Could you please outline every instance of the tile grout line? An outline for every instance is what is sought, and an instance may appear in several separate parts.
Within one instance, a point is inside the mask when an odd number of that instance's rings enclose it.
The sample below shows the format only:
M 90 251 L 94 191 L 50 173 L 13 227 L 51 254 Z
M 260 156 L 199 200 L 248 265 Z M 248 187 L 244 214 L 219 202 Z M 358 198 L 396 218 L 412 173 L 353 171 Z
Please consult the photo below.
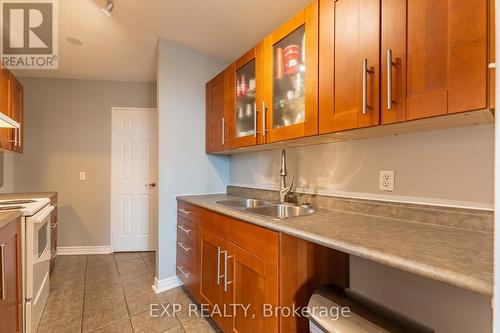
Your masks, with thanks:
M 88 262 L 88 256 L 85 256 L 85 264 L 84 277 L 83 300 L 82 308 L 81 323 L 81 328 L 80 332 L 83 333 L 84 315 L 85 307 L 86 289 L 86 278 Z
M 132 329 L 132 332 L 135 332 L 134 328 L 132 324 L 132 319 L 128 303 L 127 298 L 124 291 L 122 277 L 119 270 L 118 265 L 116 258 L 115 253 L 113 253 L 113 257 L 117 271 L 120 281 L 120 288 L 121 288 L 125 303 L 127 310 L 129 323 Z

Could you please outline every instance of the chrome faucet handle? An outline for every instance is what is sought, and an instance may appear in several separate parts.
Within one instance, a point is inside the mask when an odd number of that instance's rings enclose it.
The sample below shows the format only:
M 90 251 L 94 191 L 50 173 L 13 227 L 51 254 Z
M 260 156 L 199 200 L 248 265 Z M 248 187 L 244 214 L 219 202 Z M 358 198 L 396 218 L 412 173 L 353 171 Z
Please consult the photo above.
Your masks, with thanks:
M 285 195 L 289 193 L 292 189 L 294 185 L 295 179 L 295 174 L 292 178 L 292 180 L 290 184 L 283 189 L 283 192 Z

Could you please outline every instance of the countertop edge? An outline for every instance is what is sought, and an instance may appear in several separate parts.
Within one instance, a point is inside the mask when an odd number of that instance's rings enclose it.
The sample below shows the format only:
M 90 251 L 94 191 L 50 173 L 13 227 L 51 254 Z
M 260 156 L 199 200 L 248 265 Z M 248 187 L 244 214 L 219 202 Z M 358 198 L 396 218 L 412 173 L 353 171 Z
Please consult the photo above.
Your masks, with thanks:
M 211 204 L 207 204 L 191 198 L 187 196 L 177 196 L 177 200 L 181 201 L 219 213 L 249 223 L 271 230 L 284 233 L 310 242 L 324 246 L 369 260 L 394 268 L 401 270 L 434 280 L 442 282 L 461 288 L 481 294 L 489 296 L 493 296 L 493 286 L 484 280 L 470 277 L 462 274 L 417 262 L 411 261 L 404 258 L 386 254 L 375 250 L 367 249 L 357 246 L 312 234 L 284 226 L 270 223 L 262 218 L 262 222 L 258 221 L 259 217 L 233 209 L 235 210 L 224 209 Z
M 19 218 L 23 216 L 21 212 L 16 210 L 17 211 L 2 212 L 0 215 L 0 229 L 1 229 L 14 221 Z

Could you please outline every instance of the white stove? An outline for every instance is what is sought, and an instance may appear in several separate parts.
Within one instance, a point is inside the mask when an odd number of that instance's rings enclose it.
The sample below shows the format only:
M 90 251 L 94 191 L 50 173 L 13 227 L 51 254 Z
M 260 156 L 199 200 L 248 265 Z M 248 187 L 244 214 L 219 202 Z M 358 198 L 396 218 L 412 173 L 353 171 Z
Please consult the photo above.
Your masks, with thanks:
M 50 204 L 50 199 L 46 198 L 36 198 L 32 199 L 22 199 L 0 200 L 0 211 L 8 211 L 19 210 L 23 214 L 21 227 L 22 237 L 23 289 L 24 325 L 24 333 L 36 333 L 39 322 L 49 294 L 49 282 L 50 261 L 51 253 L 50 249 L 51 243 L 50 239 L 51 231 L 51 213 L 55 207 Z
M 18 199 L 4 200 L 0 200 L 0 211 L 5 211 L 20 210 L 23 214 L 23 216 L 33 216 L 44 207 L 50 203 L 50 199 L 46 198 L 36 198 L 32 199 Z

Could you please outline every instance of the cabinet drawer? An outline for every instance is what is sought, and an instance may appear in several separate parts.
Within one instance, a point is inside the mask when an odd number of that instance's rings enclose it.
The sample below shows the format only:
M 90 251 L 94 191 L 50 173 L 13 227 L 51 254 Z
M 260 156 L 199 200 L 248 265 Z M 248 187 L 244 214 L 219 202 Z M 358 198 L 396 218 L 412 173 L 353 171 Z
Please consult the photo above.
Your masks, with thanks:
M 188 239 L 193 243 L 195 243 L 196 239 L 196 226 L 192 223 L 185 219 L 181 217 L 177 217 L 177 232 L 183 236 Z
M 182 245 L 182 246 L 191 248 L 196 249 L 196 242 L 191 239 L 188 237 L 187 237 L 185 233 L 179 230 L 177 236 L 177 245 L 183 244 Z
M 191 222 L 196 223 L 197 219 L 197 212 L 195 207 L 189 204 L 185 203 L 181 201 L 178 201 L 178 207 L 177 212 L 178 216 L 183 218 Z
M 179 234 L 178 233 L 177 244 L 177 249 L 178 259 L 180 254 L 182 259 L 188 261 L 187 263 L 191 268 L 195 268 L 194 262 L 195 264 L 196 247 L 193 242 Z

